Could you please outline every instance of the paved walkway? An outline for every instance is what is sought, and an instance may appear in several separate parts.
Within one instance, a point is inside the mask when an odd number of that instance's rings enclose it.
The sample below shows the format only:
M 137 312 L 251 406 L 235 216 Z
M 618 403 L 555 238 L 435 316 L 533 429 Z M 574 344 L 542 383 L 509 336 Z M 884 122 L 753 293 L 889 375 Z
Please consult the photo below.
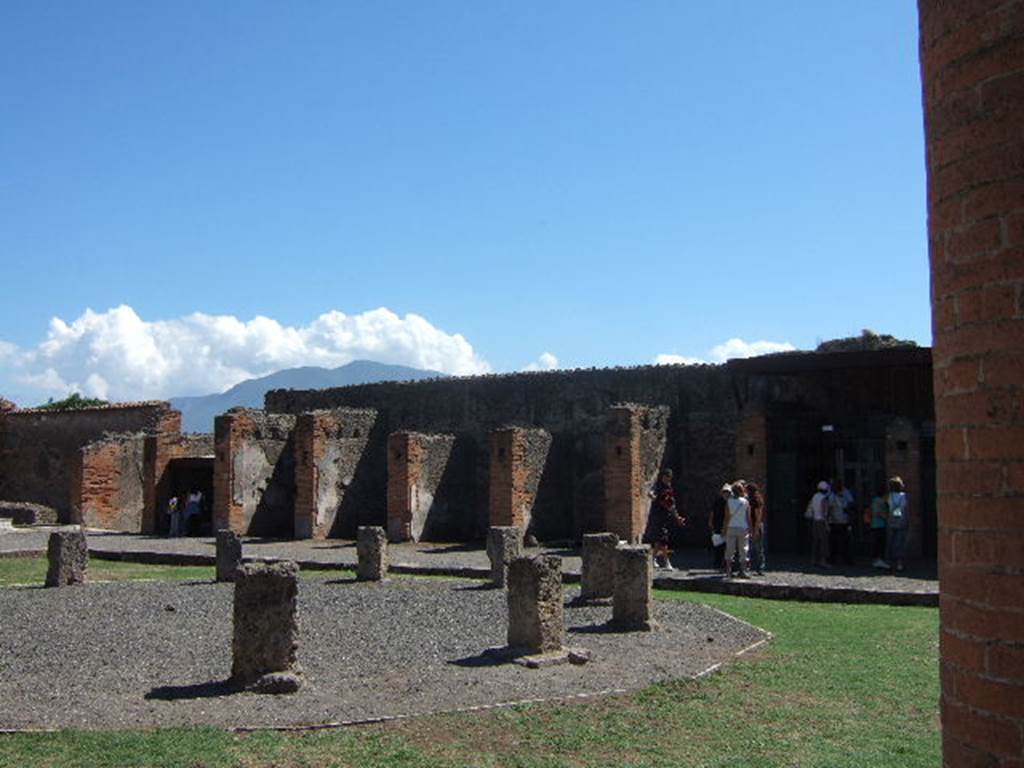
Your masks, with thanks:
M 710 568 L 710 551 L 693 549 L 677 551 L 672 558 L 676 571 L 656 570 L 655 585 L 660 588 L 726 593 L 787 600 L 938 606 L 938 584 L 935 562 L 912 563 L 906 573 L 896 575 L 871 569 L 866 562 L 830 570 L 813 569 L 797 557 L 778 556 L 770 561 L 771 569 L 764 575 L 745 580 L 727 579 Z M 213 538 L 170 538 L 89 530 L 87 536 L 91 555 L 96 558 L 171 564 L 213 564 L 216 551 Z M 489 576 L 489 563 L 485 550 L 477 544 L 405 544 L 389 545 L 391 568 L 394 572 L 484 578 Z M 305 569 L 355 568 L 357 557 L 353 540 L 293 541 L 246 539 L 244 543 L 246 558 L 271 558 L 295 560 Z M 49 532 L 60 528 L 37 527 L 0 530 L 0 555 L 45 553 Z M 578 581 L 581 565 L 579 549 L 540 548 L 526 551 L 563 556 L 566 582 Z

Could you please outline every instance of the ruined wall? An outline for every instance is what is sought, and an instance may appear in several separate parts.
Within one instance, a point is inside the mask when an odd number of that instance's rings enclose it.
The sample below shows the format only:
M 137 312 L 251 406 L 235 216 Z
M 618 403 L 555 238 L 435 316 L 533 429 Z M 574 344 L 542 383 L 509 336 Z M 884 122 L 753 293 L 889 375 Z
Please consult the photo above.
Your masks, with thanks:
M 165 402 L 149 402 L 88 408 L 74 411 L 56 412 L 40 410 L 20 410 L 5 414 L 0 421 L 0 499 L 12 501 L 28 501 L 56 508 L 63 522 L 71 522 L 78 494 L 73 483 L 82 447 L 109 434 L 122 433 L 137 433 L 180 432 L 181 416 Z
M 361 510 L 379 508 L 382 500 L 372 498 L 379 485 L 383 469 L 369 458 L 366 450 L 371 440 L 377 415 L 372 409 L 337 409 L 303 414 L 297 418 L 295 430 L 295 505 L 294 534 L 296 538 L 353 538 L 361 519 Z
M 1024 311 L 1024 91 L 1024 2 L 918 0 L 928 173 L 929 251 L 931 262 L 939 519 L 940 634 L 944 765 L 1001 767 L 1024 765 L 1024 439 Z
M 72 522 L 78 522 L 88 527 L 137 533 L 143 531 L 143 513 L 145 500 L 144 455 L 145 434 L 123 434 L 108 437 L 89 444 L 80 449 L 77 462 L 72 469 Z
M 510 427 L 492 432 L 490 441 L 489 522 L 490 526 L 515 526 L 525 531 L 543 527 L 543 508 L 538 511 L 537 520 L 534 524 L 534 514 L 548 461 L 552 440 L 551 435 L 545 430 Z
M 167 504 L 172 494 L 170 473 L 168 469 L 171 462 L 177 459 L 206 457 L 214 455 L 214 436 L 210 434 L 184 434 L 176 432 L 166 432 L 146 437 L 144 449 L 144 505 L 141 526 L 142 533 L 166 533 L 170 526 L 165 513 Z
M 644 532 L 651 503 L 648 493 L 653 487 L 663 463 L 669 410 L 667 406 L 651 407 L 634 404 L 618 404 L 610 409 L 607 426 L 605 473 L 605 522 L 604 529 L 633 544 L 639 543 Z
M 429 435 L 411 432 L 400 432 L 390 435 L 388 442 L 387 515 L 388 538 L 392 541 L 450 540 L 457 539 L 465 523 L 464 517 L 467 511 L 459 495 L 459 489 L 450 480 L 449 466 L 455 445 L 455 437 L 451 435 Z
M 247 409 L 233 409 L 215 419 L 214 500 L 214 529 L 231 529 L 239 534 L 275 537 L 291 537 L 294 531 L 295 471 L 293 436 L 296 420 L 294 415 L 268 414 L 261 410 Z
M 703 509 L 724 477 L 733 473 L 737 403 L 730 373 L 722 366 L 652 366 L 643 368 L 570 371 L 367 385 L 312 391 L 276 390 L 267 394 L 266 404 L 269 411 L 294 414 L 339 406 L 375 408 L 378 412 L 378 427 L 386 434 L 403 431 L 453 434 L 457 438 L 448 466 L 471 513 L 458 539 L 484 537 L 489 523 L 490 432 L 509 426 L 544 429 L 552 436 L 546 468 L 533 507 L 539 537 L 549 540 L 568 537 L 603 528 L 605 436 L 609 408 L 618 401 L 671 407 L 666 433 L 665 463 L 674 468 L 683 490 L 682 503 Z M 366 450 L 386 455 L 386 443 L 381 449 L 371 444 Z M 385 525 L 386 515 L 382 512 L 374 524 Z M 703 531 L 693 533 L 694 540 L 704 541 Z M 688 460 L 690 456 L 699 458 L 700 465 Z

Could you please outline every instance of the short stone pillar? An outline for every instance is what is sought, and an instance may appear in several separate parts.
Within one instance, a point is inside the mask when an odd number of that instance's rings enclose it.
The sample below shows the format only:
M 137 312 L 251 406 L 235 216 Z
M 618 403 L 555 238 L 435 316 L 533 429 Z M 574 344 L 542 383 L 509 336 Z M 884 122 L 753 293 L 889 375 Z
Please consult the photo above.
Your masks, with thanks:
M 611 533 L 594 533 L 583 535 L 581 582 L 580 600 L 584 601 L 610 598 L 614 595 L 615 575 L 615 553 L 620 541 L 618 535 Z
M 619 546 L 615 552 L 615 566 L 612 626 L 624 631 L 649 631 L 657 627 L 653 617 L 653 595 L 652 591 L 653 569 L 650 545 L 638 545 L 636 546 Z
M 381 581 L 387 578 L 388 566 L 387 541 L 385 528 L 377 526 L 360 526 L 357 530 L 357 555 L 358 559 L 357 574 L 357 580 L 366 581 Z
M 216 581 L 221 582 L 234 581 L 234 572 L 242 563 L 243 550 L 241 535 L 227 529 L 221 529 L 216 532 Z
M 84 532 L 78 531 L 61 531 L 51 533 L 48 542 L 48 569 L 45 582 L 45 587 L 58 587 L 85 583 L 88 564 L 88 548 Z
M 523 534 L 521 529 L 516 526 L 492 526 L 489 530 L 486 548 L 491 567 L 491 582 L 495 587 L 506 587 L 509 564 L 516 558 L 521 556 Z
M 518 557 L 512 561 L 508 570 L 508 622 L 507 643 L 510 649 L 522 655 L 533 655 L 563 651 L 564 637 L 562 571 L 561 558 L 552 556 Z
M 232 682 L 238 686 L 262 693 L 292 693 L 301 687 L 302 675 L 297 658 L 299 643 L 297 609 L 298 566 L 293 561 L 273 563 L 251 563 L 240 566 L 235 573 Z

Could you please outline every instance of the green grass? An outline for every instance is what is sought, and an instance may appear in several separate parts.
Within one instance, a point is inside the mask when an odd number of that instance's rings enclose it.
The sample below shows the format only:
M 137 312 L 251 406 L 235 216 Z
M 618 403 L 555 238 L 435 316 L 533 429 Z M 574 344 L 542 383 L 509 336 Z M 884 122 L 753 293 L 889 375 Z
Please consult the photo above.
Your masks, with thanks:
M 163 580 L 212 580 L 215 573 L 213 566 L 187 566 L 153 565 L 127 562 L 102 560 L 91 558 L 88 566 L 87 579 L 91 581 L 113 581 L 146 579 Z M 43 585 L 47 570 L 47 557 L 17 557 L 0 559 L 0 586 L 23 585 Z
M 636 693 L 582 703 L 532 705 L 479 713 L 432 716 L 380 726 L 300 734 L 262 733 L 241 736 L 210 729 L 115 733 L 68 733 L 0 736 L 0 766 L 172 766 L 213 767 L 386 766 L 390 768 L 425 768 L 429 766 L 508 766 L 527 768 L 594 766 L 768 767 L 933 766 L 940 763 L 937 656 L 938 612 L 934 609 L 789 603 L 724 596 L 667 592 L 658 597 L 706 602 L 774 633 L 772 644 L 699 682 L 683 681 L 657 685 Z

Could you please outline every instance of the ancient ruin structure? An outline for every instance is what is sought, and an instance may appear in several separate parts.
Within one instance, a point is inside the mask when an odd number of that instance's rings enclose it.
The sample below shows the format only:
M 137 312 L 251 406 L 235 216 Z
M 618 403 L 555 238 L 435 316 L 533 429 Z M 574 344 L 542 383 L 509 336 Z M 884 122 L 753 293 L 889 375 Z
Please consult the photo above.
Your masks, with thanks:
M 491 567 L 491 585 L 502 588 L 506 587 L 508 569 L 511 562 L 522 554 L 523 530 L 515 526 L 492 526 L 489 531 L 486 547 Z
M 508 582 L 508 619 L 507 642 L 509 648 L 520 655 L 532 655 L 562 652 L 564 643 L 562 568 L 561 558 L 548 556 L 519 557 L 509 565 Z
M 630 546 L 626 545 L 618 547 L 615 553 L 613 608 L 612 624 L 619 630 L 628 631 L 650 631 L 656 627 L 653 615 L 653 595 L 652 591 L 653 567 L 650 545 Z
M 921 57 L 927 146 L 929 251 L 931 264 L 940 519 L 938 538 L 941 612 L 943 754 L 945 766 L 1020 766 L 1024 760 L 1024 537 L 1021 512 L 1024 493 L 1021 400 L 1024 389 L 1024 321 L 1021 298 L 1024 287 L 1024 1 L 984 0 L 919 0 Z
M 608 533 L 596 533 L 583 535 L 582 552 L 581 585 L 580 600 L 589 601 L 610 598 L 614 595 L 616 559 L 616 553 L 620 540 L 616 534 Z
M 389 562 L 388 557 L 386 531 L 380 526 L 360 526 L 357 532 L 357 579 L 363 581 L 381 581 L 387 578 Z
M 235 574 L 233 621 L 233 661 L 231 679 L 235 685 L 262 693 L 290 693 L 298 690 L 302 682 L 302 672 L 298 661 L 299 635 L 297 602 L 298 566 L 291 562 L 245 564 Z
M 45 581 L 45 587 L 60 587 L 86 583 L 88 560 L 88 550 L 86 538 L 83 532 L 79 531 L 59 531 L 51 533 L 48 540 L 48 569 Z
M 233 581 L 235 570 L 242 564 L 243 554 L 242 538 L 235 532 L 225 529 L 216 531 L 216 581 L 221 582 Z

